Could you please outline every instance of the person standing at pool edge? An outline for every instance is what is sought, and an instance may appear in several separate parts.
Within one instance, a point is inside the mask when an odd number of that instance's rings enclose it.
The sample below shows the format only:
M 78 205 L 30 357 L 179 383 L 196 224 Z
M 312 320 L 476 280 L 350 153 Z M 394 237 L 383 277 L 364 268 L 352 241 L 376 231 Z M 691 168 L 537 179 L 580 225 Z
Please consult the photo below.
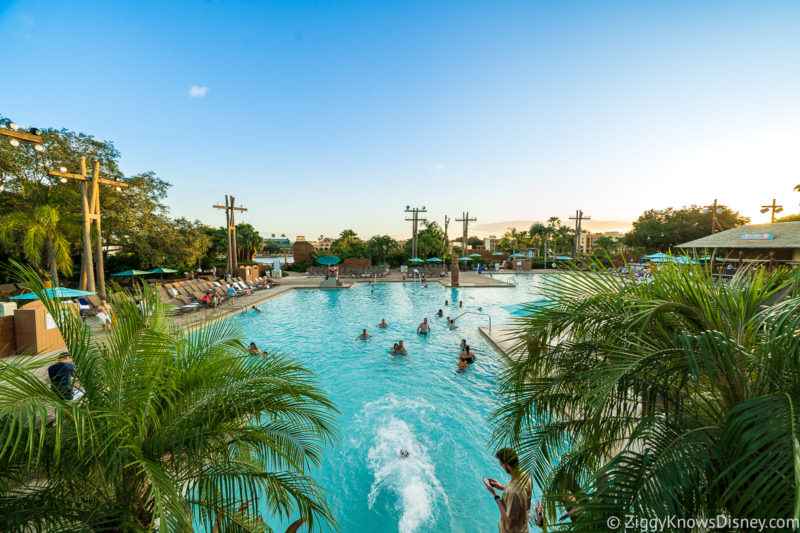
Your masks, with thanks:
M 511 476 L 508 485 L 504 486 L 494 479 L 485 477 L 484 482 L 487 489 L 493 495 L 500 513 L 500 519 L 498 523 L 499 533 L 529 533 L 528 517 L 531 506 L 532 490 L 532 481 L 529 474 L 519 469 L 519 460 L 515 451 L 510 448 L 503 448 L 497 451 L 496 456 L 502 469 Z M 495 489 L 503 491 L 502 497 L 498 495 Z

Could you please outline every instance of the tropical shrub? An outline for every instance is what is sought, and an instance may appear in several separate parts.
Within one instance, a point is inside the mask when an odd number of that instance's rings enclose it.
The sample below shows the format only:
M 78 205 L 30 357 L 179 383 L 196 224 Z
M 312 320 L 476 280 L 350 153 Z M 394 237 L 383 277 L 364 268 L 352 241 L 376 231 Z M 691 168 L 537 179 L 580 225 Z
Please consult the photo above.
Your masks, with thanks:
M 324 446 L 334 435 L 334 407 L 317 385 L 313 374 L 284 355 L 247 356 L 239 328 L 228 320 L 209 323 L 188 334 L 173 322 L 164 303 L 141 288 L 135 293 L 139 306 L 124 292 L 112 297 L 117 323 L 105 339 L 96 337 L 77 316 L 44 297 L 43 302 L 59 326 L 76 369 L 76 379 L 85 394 L 76 401 L 63 401 L 36 374 L 53 361 L 35 357 L 0 362 L 0 531 L 174 531 L 209 530 L 245 532 L 267 531 L 258 512 L 278 515 L 288 522 L 302 515 L 312 527 L 335 523 L 321 489 L 308 474 L 308 468 L 319 462 Z M 19 277 L 42 297 L 42 283 L 32 271 L 21 269 Z
M 542 291 L 553 306 L 531 308 L 532 314 L 520 319 L 516 352 L 504 375 L 501 393 L 505 405 L 495 413 L 495 441 L 514 445 L 543 494 L 549 530 L 606 531 L 608 518 L 632 515 L 643 519 L 676 517 L 800 518 L 800 317 L 800 298 L 794 297 L 797 278 L 782 270 L 743 270 L 728 284 L 713 281 L 700 265 L 660 265 L 649 282 L 636 282 L 610 269 L 591 274 L 574 269 L 549 278 Z M 566 512 L 570 518 L 555 525 Z

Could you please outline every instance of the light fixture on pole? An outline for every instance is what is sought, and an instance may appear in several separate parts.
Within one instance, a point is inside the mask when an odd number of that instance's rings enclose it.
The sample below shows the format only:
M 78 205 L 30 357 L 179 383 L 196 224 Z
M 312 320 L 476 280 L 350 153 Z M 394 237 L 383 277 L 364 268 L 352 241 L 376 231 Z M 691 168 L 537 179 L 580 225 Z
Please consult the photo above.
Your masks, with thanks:
M 771 223 L 775 223 L 776 219 L 775 215 L 783 211 L 783 206 L 776 204 L 776 199 L 773 199 L 772 204 L 768 205 L 762 205 L 760 211 L 762 213 L 766 213 L 771 210 L 772 211 L 771 216 Z
M 81 174 L 74 174 L 67 172 L 67 168 L 63 166 L 57 171 L 49 171 L 49 175 L 59 177 L 59 182 L 66 183 L 70 178 L 79 181 L 81 190 L 83 222 L 83 261 L 79 285 L 79 289 L 97 293 L 105 299 L 105 292 L 103 258 L 100 205 L 100 184 L 113 185 L 118 190 L 129 185 L 120 181 L 120 177 L 115 177 L 113 181 L 99 178 L 100 166 L 98 160 L 94 161 L 92 174 L 87 173 L 85 158 L 81 156 Z M 98 236 L 97 241 L 96 257 L 94 262 L 91 246 L 91 225 L 94 225 Z M 96 275 L 92 268 L 93 261 L 95 265 Z M 87 187 L 87 183 L 91 184 L 91 190 Z M 98 283 L 95 290 L 95 279 Z
M 34 143 L 34 149 L 39 152 L 44 150 L 42 143 L 41 131 L 37 128 L 29 128 L 28 132 L 19 131 L 19 126 L 15 123 L 10 121 L 5 124 L 5 128 L 0 128 L 0 135 L 10 137 L 9 144 L 14 147 L 20 147 L 20 140 L 28 141 Z

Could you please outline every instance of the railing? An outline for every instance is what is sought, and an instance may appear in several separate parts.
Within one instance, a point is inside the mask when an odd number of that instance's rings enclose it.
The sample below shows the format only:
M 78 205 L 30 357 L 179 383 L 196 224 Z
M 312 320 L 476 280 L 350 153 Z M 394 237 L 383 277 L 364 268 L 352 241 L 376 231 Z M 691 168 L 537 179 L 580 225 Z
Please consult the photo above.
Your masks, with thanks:
M 489 319 L 489 328 L 491 333 L 492 327 L 492 320 L 490 315 L 474 311 L 466 311 L 451 319 L 454 321 L 466 314 L 475 314 L 481 316 L 483 316 Z

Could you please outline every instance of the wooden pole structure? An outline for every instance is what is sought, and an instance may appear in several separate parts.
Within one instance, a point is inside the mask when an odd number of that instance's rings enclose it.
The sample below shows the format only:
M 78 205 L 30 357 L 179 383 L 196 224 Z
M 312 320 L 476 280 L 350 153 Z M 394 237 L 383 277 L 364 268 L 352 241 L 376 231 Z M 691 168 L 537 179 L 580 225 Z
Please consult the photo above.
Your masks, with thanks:
M 718 220 L 717 215 L 722 212 L 724 206 L 718 204 L 715 198 L 713 204 L 704 207 L 704 212 L 711 212 L 712 216 L 712 224 L 711 233 L 712 235 L 719 231 L 724 230 Z
M 226 195 L 225 198 L 225 206 L 216 204 L 212 207 L 219 209 L 225 209 L 226 215 L 227 248 L 226 263 L 226 273 L 233 277 L 238 268 L 237 245 L 236 241 L 235 220 L 234 211 L 247 211 L 247 208 L 241 207 L 235 207 L 235 197 Z
M 81 157 L 81 174 L 58 171 L 49 171 L 48 174 L 59 177 L 63 183 L 68 179 L 73 179 L 81 182 L 80 187 L 82 202 L 83 234 L 83 254 L 79 288 L 91 292 L 97 292 L 102 299 L 106 297 L 104 278 L 104 270 L 102 240 L 100 202 L 100 184 L 112 185 L 118 188 L 130 186 L 122 181 L 101 179 L 99 176 L 100 163 L 95 159 L 91 178 L 87 173 L 85 157 Z M 97 232 L 96 258 L 93 259 L 91 243 L 91 228 L 93 224 Z M 87 186 L 87 182 L 91 182 L 91 189 Z
M 591 220 L 591 217 L 584 215 L 582 210 L 576 210 L 576 214 L 575 217 L 569 217 L 571 220 L 575 220 L 575 233 L 576 231 L 575 240 L 574 255 L 576 260 L 580 257 L 581 253 L 580 242 L 581 233 L 582 229 L 582 220 Z
M 95 279 L 93 269 L 93 262 L 91 244 L 91 211 L 86 180 L 86 166 L 85 157 L 81 157 L 81 176 L 84 178 L 80 185 L 82 204 L 83 244 L 82 268 L 79 287 L 83 291 L 96 292 Z
M 471 218 L 469 216 L 469 212 L 462 212 L 462 218 L 454 220 L 458 222 L 462 222 L 462 228 L 463 232 L 462 241 L 462 257 L 466 257 L 468 237 L 468 230 L 469 222 L 474 222 L 478 220 L 475 217 Z
M 407 218 L 404 220 L 412 222 L 412 257 L 417 257 L 418 251 L 418 228 L 419 222 L 423 222 L 427 219 L 419 219 L 419 213 L 426 213 L 426 209 L 424 206 L 421 208 L 411 208 L 410 206 L 406 206 L 405 212 L 413 214 L 411 219 Z
M 459 286 L 459 263 L 457 254 L 451 254 L 451 286 Z
M 776 219 L 776 213 L 779 213 L 783 211 L 783 205 L 776 205 L 776 199 L 773 200 L 771 205 L 761 205 L 761 213 L 765 213 L 771 209 L 771 223 L 775 223 Z

